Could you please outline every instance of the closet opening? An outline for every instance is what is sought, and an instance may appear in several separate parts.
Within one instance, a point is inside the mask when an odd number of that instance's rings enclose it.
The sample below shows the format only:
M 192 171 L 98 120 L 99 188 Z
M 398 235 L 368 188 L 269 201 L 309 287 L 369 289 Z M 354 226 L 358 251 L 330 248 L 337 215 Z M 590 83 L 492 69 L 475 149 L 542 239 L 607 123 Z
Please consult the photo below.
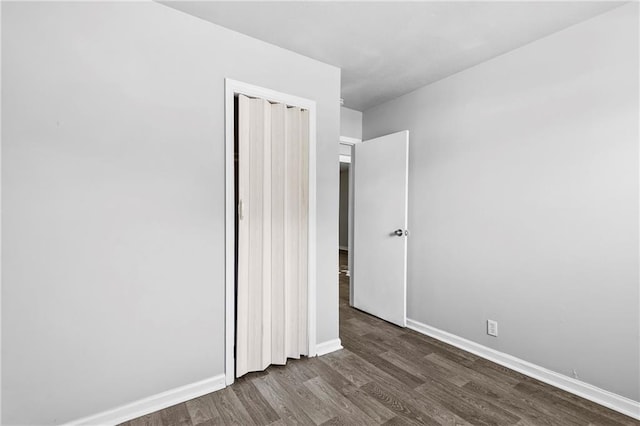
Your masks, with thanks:
M 227 79 L 226 84 L 226 215 L 225 380 L 227 385 L 248 372 L 261 371 L 273 364 L 284 365 L 288 359 L 316 355 L 315 222 L 315 102 Z

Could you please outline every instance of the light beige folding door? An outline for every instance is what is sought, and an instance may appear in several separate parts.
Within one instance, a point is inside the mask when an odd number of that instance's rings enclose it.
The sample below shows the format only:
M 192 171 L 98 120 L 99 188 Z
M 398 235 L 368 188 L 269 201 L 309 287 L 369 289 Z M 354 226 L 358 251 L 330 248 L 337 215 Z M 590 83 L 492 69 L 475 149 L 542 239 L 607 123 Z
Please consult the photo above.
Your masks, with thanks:
M 270 364 L 285 364 L 287 358 L 297 358 L 308 353 L 308 294 L 307 287 L 308 255 L 308 176 L 309 116 L 307 110 L 238 95 L 238 209 L 237 272 L 236 378 L 249 372 L 263 370 Z

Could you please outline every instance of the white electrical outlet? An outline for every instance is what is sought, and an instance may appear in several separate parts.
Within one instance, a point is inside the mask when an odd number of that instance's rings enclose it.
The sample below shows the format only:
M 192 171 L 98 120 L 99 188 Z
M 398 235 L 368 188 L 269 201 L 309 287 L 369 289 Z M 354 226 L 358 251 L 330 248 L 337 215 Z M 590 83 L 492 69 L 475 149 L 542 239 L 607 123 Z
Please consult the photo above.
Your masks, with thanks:
M 491 320 L 487 320 L 487 334 L 496 337 L 498 336 L 498 325 L 497 321 Z

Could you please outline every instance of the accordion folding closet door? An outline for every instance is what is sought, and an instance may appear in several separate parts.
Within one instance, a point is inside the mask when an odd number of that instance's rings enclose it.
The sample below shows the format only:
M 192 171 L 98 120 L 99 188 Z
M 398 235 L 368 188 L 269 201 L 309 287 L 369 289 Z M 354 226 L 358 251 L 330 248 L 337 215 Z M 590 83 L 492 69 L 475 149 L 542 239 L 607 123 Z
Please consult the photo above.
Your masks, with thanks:
M 309 355 L 308 314 L 309 145 L 309 110 L 263 99 L 237 95 L 236 148 L 237 159 L 236 183 L 237 187 L 236 236 L 236 332 L 235 377 L 240 377 L 248 372 L 263 370 L 272 364 L 285 364 L 288 358 L 298 358 L 302 355 Z

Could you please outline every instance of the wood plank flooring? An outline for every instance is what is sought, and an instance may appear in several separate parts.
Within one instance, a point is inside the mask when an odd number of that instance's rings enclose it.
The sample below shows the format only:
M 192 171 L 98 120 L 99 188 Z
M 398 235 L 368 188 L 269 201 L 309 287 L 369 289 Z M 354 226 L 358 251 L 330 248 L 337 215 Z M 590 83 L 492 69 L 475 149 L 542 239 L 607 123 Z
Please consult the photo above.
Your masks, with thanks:
M 275 425 L 301 424 L 310 425 L 513 425 L 640 425 L 640 422 L 426 336 L 390 324 L 348 306 L 348 276 L 340 272 L 340 336 L 345 349 L 321 357 L 289 361 L 286 366 L 272 366 L 263 372 L 248 374 L 227 388 L 125 423 L 124 426 L 148 426 Z M 340 252 L 341 271 L 346 269 L 346 253 Z

